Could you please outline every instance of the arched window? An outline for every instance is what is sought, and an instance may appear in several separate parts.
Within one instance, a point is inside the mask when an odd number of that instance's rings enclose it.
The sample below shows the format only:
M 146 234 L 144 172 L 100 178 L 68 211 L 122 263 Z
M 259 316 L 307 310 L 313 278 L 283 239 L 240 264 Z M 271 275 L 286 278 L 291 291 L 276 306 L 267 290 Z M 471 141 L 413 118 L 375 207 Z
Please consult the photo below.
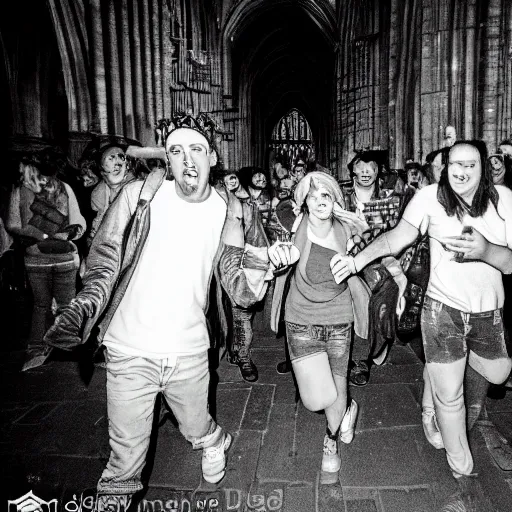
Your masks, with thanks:
M 314 144 L 311 130 L 305 116 L 298 109 L 294 108 L 281 118 L 275 126 L 271 135 L 270 148 L 273 160 L 280 160 L 283 165 L 290 169 L 299 159 L 307 162 L 310 157 L 314 157 Z

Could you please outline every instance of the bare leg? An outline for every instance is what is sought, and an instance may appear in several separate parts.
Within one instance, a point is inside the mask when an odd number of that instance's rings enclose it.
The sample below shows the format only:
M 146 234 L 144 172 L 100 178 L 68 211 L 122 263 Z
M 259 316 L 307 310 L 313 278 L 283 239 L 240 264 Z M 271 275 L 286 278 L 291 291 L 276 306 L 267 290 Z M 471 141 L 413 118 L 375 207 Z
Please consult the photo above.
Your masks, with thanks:
M 325 409 L 325 413 L 329 429 L 333 434 L 336 433 L 347 408 L 347 377 L 334 374 L 333 375 L 338 397 L 332 405 Z

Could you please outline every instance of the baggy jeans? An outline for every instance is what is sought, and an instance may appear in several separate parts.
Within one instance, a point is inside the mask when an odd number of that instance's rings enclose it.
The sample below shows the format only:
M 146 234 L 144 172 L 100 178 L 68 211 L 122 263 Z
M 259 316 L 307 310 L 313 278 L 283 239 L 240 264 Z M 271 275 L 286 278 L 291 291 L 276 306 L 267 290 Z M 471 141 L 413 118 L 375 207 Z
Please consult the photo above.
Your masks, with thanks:
M 178 423 L 180 431 L 188 441 L 192 443 L 194 449 L 206 448 L 216 444 L 220 436 L 224 435 L 208 412 L 209 371 L 207 350 L 199 354 L 179 356 L 175 359 L 151 359 L 128 355 L 107 346 L 106 354 L 107 372 L 107 404 L 111 453 L 106 467 L 98 483 L 97 489 L 99 494 L 125 495 L 130 496 L 142 489 L 141 474 L 145 464 L 150 441 L 156 396 L 162 392 Z
M 426 362 L 424 375 L 423 411 L 434 408 L 446 452 L 449 465 L 455 475 L 469 475 L 473 469 L 473 459 L 468 445 L 463 384 L 465 371 L 467 363 L 491 383 L 499 384 L 506 380 L 512 367 L 512 361 L 508 355 L 505 342 L 501 309 L 479 313 L 465 313 L 426 296 L 422 310 L 421 325 Z

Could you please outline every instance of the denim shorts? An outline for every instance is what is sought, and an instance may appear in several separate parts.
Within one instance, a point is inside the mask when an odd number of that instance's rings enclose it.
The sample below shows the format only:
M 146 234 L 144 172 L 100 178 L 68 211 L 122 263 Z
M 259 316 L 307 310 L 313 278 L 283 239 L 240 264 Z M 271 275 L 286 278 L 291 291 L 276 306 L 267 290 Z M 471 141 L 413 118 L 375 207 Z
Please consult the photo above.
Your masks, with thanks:
M 352 323 L 348 323 L 329 325 L 305 325 L 286 322 L 286 328 L 287 340 L 291 361 L 303 356 L 321 352 L 327 352 L 332 372 L 337 375 L 346 376 L 347 372 L 351 343 Z
M 426 296 L 424 301 L 421 318 L 421 325 L 426 361 L 436 363 L 452 363 L 465 357 L 469 349 L 482 358 L 492 360 L 508 357 L 503 325 L 503 313 L 502 308 L 490 311 L 478 313 L 465 313 Z

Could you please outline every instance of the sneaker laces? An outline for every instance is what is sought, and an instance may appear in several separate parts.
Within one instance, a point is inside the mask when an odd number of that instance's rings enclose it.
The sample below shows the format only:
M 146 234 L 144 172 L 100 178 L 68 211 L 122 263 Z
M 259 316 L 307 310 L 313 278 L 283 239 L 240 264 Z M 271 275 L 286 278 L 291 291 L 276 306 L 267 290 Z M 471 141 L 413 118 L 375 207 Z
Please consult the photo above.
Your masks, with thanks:
M 332 439 L 328 436 L 326 435 L 324 438 L 324 444 L 323 453 L 326 455 L 335 455 L 337 452 L 337 441 Z
M 238 363 L 239 365 L 242 370 L 247 371 L 253 371 L 254 364 L 250 358 L 240 358 L 239 356 Z
M 210 447 L 205 449 L 204 456 L 210 462 L 220 458 L 224 450 L 224 443 L 219 447 Z

